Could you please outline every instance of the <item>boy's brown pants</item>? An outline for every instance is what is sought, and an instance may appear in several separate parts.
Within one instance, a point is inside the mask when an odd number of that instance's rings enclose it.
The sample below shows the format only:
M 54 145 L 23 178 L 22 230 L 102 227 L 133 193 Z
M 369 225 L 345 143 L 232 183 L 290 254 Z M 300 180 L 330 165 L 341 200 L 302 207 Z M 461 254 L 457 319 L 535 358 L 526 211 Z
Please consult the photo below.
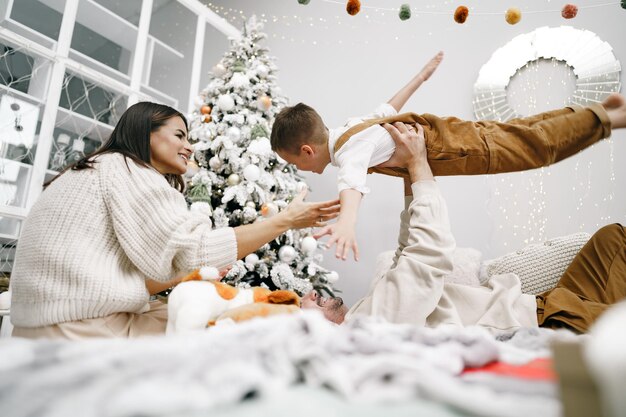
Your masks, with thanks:
M 386 118 L 369 120 L 348 129 L 337 141 L 334 148 L 334 153 L 353 135 L 375 124 L 402 122 L 414 125 L 419 124 L 423 126 L 429 164 L 435 176 L 454 175 L 473 175 L 503 173 L 526 170 L 546 166 L 566 158 L 610 135 L 611 131 L 610 122 L 604 108 L 597 103 L 585 108 L 574 106 L 548 112 L 525 118 L 514 119 L 504 123 L 489 121 L 465 121 L 454 117 L 442 118 L 428 114 L 405 113 Z M 405 168 L 374 168 L 368 171 L 397 176 L 408 176 Z
M 537 316 L 539 325 L 543 327 L 558 328 L 564 327 L 583 333 L 587 331 L 592 323 L 611 305 L 626 298 L 626 228 L 619 224 L 612 224 L 602 228 L 594 234 L 588 242 L 580 251 L 566 270 L 555 288 L 537 296 Z

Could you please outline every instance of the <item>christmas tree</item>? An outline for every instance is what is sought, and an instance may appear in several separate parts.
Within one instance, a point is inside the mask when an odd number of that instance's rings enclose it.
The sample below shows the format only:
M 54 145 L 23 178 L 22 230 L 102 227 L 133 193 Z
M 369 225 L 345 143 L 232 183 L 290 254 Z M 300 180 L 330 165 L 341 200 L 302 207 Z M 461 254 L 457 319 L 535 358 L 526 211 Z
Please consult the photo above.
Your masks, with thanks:
M 187 197 L 191 210 L 198 210 L 210 214 L 215 227 L 233 227 L 263 220 L 274 215 L 287 206 L 290 200 L 306 186 L 294 167 L 278 157 L 271 149 L 269 137 L 275 115 L 288 103 L 276 83 L 276 66 L 267 49 L 258 44 L 264 37 L 261 24 L 253 16 L 245 25 L 240 39 L 231 40 L 231 48 L 212 70 L 212 78 L 196 99 L 195 109 L 189 117 L 191 138 L 195 145 L 194 162 L 190 162 L 187 174 Z M 271 289 L 291 289 L 302 295 L 314 289 L 333 295 L 337 274 L 319 266 L 322 258 L 310 228 L 287 232 L 235 264 L 222 281 L 238 286 L 265 286 Z

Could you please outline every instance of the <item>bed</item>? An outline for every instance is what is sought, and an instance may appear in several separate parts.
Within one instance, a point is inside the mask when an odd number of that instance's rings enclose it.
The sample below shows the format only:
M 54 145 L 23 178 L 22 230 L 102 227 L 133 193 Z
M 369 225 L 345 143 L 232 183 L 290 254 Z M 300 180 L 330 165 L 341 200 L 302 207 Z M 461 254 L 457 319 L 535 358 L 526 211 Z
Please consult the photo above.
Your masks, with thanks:
M 532 328 L 494 334 L 480 327 L 457 328 L 441 327 L 434 329 L 388 323 L 376 318 L 361 318 L 339 326 L 330 323 L 314 311 L 304 311 L 300 314 L 257 319 L 235 325 L 226 323 L 188 335 L 162 336 L 130 340 L 36 341 L 14 338 L 0 339 L 0 416 L 170 416 L 243 415 L 406 416 L 560 416 L 563 412 L 550 346 L 556 343 L 578 343 L 582 337 L 566 331 Z M 502 268 L 512 269 L 523 276 L 530 259 L 551 259 L 550 277 L 556 276 L 566 257 L 572 257 L 589 236 L 573 235 L 526 248 L 498 259 L 480 263 L 475 252 L 458 251 L 455 257 L 455 272 L 446 279 L 477 285 Z M 554 285 L 533 278 L 537 268 L 530 268 L 524 286 Z M 387 260 L 383 255 L 379 264 L 383 269 Z

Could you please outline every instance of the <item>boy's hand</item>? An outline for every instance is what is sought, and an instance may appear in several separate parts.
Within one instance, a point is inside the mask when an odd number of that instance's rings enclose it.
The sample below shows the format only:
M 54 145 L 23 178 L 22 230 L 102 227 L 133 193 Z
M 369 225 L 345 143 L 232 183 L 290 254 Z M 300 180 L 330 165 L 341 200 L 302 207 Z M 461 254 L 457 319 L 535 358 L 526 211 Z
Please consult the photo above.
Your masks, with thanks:
M 444 55 L 443 51 L 441 51 L 431 59 L 423 68 L 420 73 L 423 81 L 427 81 L 435 71 L 439 65 L 442 61 Z
M 345 224 L 340 221 L 336 222 L 336 223 L 326 226 L 313 235 L 314 238 L 318 239 L 326 235 L 330 235 L 330 238 L 326 244 L 326 248 L 331 248 L 336 243 L 337 246 L 335 256 L 339 259 L 346 260 L 350 250 L 353 250 L 355 262 L 359 260 L 359 255 L 358 246 L 356 242 L 355 230 L 353 225 Z

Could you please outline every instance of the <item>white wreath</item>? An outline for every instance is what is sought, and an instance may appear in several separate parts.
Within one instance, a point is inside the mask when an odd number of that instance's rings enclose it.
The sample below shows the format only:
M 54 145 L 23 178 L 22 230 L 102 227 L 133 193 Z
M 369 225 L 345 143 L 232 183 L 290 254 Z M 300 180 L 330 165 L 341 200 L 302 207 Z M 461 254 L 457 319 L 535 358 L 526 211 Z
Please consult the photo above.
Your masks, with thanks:
M 516 113 L 508 103 L 506 90 L 511 79 L 518 71 L 530 63 L 540 59 L 553 59 L 564 61 L 572 70 L 576 77 L 576 88 L 570 99 L 571 103 L 583 105 L 601 101 L 609 94 L 620 90 L 620 64 L 613 54 L 611 46 L 592 32 L 567 26 L 553 28 L 543 27 L 526 34 L 519 35 L 504 46 L 495 51 L 490 59 L 481 69 L 474 87 L 474 114 L 477 119 L 504 121 L 523 116 Z

